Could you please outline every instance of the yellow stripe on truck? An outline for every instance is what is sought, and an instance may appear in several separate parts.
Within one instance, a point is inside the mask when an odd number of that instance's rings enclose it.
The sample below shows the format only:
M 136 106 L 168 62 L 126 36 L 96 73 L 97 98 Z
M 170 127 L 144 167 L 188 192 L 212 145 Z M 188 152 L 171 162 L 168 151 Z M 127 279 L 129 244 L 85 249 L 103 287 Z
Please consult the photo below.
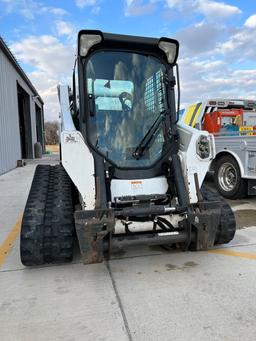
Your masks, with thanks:
M 202 107 L 202 103 L 198 103 L 192 116 L 190 124 L 191 127 L 194 127 L 197 121 L 197 119 Z
M 184 123 L 188 125 L 189 125 L 191 118 L 196 107 L 196 104 L 193 104 L 189 106 L 187 111 L 186 112 L 184 119 Z
M 202 103 L 198 103 L 190 105 L 185 115 L 184 119 L 184 123 L 192 127 L 194 127 L 196 123 L 198 116 L 202 108 Z

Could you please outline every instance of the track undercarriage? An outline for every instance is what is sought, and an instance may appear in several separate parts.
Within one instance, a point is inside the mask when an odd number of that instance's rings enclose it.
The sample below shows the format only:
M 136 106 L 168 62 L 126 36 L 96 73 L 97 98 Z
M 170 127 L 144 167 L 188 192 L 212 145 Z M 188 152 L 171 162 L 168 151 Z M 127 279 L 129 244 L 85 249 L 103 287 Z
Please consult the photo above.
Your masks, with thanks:
M 48 263 L 71 261 L 73 254 L 73 246 L 76 233 L 77 235 L 84 264 L 103 262 L 104 257 L 111 258 L 112 251 L 120 250 L 130 246 L 141 245 L 165 245 L 178 247 L 183 250 L 206 250 L 216 244 L 229 242 L 233 238 L 235 231 L 235 221 L 233 212 L 230 208 L 218 195 L 205 188 L 202 189 L 202 201 L 190 206 L 186 212 L 180 213 L 165 213 L 162 205 L 145 204 L 116 209 L 97 209 L 89 211 L 83 210 L 74 211 L 72 188 L 69 178 L 62 166 L 47 166 L 41 165 L 37 168 L 24 214 L 21 233 L 21 259 L 24 265 L 37 265 Z M 142 220 L 148 227 L 147 231 L 132 232 L 129 228 L 129 223 L 132 219 L 137 221 L 139 226 Z M 179 215 L 178 223 L 173 225 L 168 217 Z M 124 233 L 118 233 L 118 224 L 122 225 Z M 136 220 L 134 217 L 136 211 Z

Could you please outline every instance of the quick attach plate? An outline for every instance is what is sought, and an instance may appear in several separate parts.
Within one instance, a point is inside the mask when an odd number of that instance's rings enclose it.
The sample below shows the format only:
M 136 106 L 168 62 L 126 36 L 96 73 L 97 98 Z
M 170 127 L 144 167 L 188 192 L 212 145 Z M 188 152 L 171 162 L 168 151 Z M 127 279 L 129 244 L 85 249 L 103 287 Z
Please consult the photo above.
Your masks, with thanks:
M 103 239 L 109 235 L 109 241 L 111 240 L 111 236 L 114 229 L 114 225 L 115 221 L 114 216 L 114 211 L 111 209 L 96 209 L 92 210 L 75 211 L 75 223 L 82 259 L 84 264 L 98 263 L 103 261 Z
M 217 230 L 220 220 L 221 209 L 218 202 L 201 202 L 199 206 L 200 206 L 200 210 L 195 209 L 191 215 L 190 213 L 190 219 L 191 223 L 196 229 L 196 242 L 192 244 L 192 248 L 198 250 L 206 250 L 210 248 L 214 245 Z

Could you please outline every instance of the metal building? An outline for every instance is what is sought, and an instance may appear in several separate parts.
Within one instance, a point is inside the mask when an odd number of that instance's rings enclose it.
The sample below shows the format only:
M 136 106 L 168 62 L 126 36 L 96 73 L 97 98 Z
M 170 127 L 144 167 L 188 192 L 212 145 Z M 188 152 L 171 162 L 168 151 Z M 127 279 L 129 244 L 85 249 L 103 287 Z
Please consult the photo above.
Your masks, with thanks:
M 16 167 L 17 160 L 34 158 L 34 143 L 41 142 L 44 151 L 44 134 L 43 129 L 44 125 L 43 106 L 43 101 L 34 87 L 3 40 L 0 35 L 0 174 L 4 173 Z

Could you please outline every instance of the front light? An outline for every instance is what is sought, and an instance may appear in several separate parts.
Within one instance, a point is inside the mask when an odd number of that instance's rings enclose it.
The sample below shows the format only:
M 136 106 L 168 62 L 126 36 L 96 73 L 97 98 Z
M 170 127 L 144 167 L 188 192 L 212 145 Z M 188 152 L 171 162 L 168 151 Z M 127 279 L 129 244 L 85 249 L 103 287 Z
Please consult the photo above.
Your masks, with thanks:
M 101 42 L 102 41 L 102 37 L 100 35 L 92 34 L 82 34 L 80 37 L 80 48 L 79 52 L 80 56 L 85 57 L 87 54 L 89 50 L 92 46 L 97 44 Z
M 198 138 L 197 142 L 196 151 L 199 156 L 201 159 L 205 159 L 209 157 L 210 155 L 210 142 L 207 136 L 202 135 Z
M 178 55 L 178 45 L 170 41 L 160 40 L 158 44 L 159 48 L 164 51 L 167 57 L 168 63 L 173 64 L 175 63 Z

